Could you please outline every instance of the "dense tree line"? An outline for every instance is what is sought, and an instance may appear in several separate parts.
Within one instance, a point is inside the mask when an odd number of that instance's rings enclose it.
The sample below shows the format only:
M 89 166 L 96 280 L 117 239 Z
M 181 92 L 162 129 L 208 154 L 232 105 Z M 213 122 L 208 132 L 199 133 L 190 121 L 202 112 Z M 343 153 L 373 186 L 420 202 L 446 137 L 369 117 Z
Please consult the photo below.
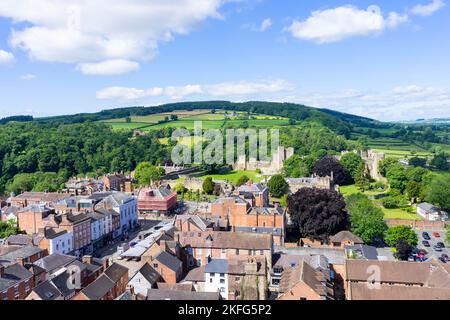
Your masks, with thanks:
M 10 191 L 21 191 L 25 188 L 40 191 L 58 189 L 61 183 L 71 176 L 81 174 L 92 174 L 97 175 L 102 173 L 134 170 L 138 163 L 147 161 L 153 164 L 161 163 L 169 159 L 170 154 L 166 147 L 162 146 L 158 140 L 160 134 L 157 130 L 146 136 L 133 138 L 131 132 L 114 132 L 106 125 L 99 123 L 90 123 L 63 125 L 30 122 L 28 123 L 10 123 L 0 127 L 0 193 L 4 192 L 7 185 Z

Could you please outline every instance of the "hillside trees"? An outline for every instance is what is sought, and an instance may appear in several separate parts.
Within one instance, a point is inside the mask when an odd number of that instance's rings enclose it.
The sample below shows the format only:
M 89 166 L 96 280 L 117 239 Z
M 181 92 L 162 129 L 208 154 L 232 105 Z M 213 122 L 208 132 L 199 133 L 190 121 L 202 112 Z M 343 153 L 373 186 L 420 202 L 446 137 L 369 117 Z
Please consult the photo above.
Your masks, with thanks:
M 101 173 L 118 171 L 125 172 L 134 170 L 138 163 L 145 161 L 155 164 L 162 163 L 169 159 L 169 150 L 158 142 L 159 131 L 151 132 L 147 136 L 132 138 L 132 132 L 113 131 L 105 124 L 88 122 L 81 124 L 73 124 L 69 125 L 53 123 L 30 122 L 28 123 L 10 123 L 6 125 L 0 126 L 0 195 L 5 191 L 6 183 L 10 182 L 9 190 L 22 191 L 29 191 L 35 187 L 36 182 L 25 184 L 19 182 L 25 178 L 19 176 L 16 182 L 13 181 L 16 174 L 33 174 L 37 172 L 43 173 L 38 177 L 32 177 L 31 180 L 40 179 L 48 181 L 48 175 L 53 172 L 65 180 L 71 176 L 96 172 Z M 59 187 L 59 181 L 46 187 L 44 182 L 39 188 L 52 190 Z

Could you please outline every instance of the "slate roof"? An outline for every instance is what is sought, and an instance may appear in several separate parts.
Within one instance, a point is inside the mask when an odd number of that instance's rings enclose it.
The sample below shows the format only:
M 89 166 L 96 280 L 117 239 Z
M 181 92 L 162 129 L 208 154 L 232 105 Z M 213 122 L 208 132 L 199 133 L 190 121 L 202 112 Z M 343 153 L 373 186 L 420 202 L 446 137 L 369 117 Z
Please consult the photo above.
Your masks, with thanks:
M 159 273 L 151 266 L 147 263 L 145 263 L 138 272 L 139 273 L 152 285 L 156 283 L 160 280 L 161 277 Z
M 75 292 L 75 288 L 70 288 L 67 286 L 70 275 L 68 272 L 64 272 L 52 279 L 53 284 L 57 287 L 64 297 L 71 297 Z M 78 288 L 76 289 L 80 289 L 82 288 Z
M 201 301 L 210 300 L 221 300 L 219 292 L 212 293 L 208 292 L 199 292 L 185 291 L 175 290 L 153 289 L 149 289 L 147 292 L 147 299 L 150 300 L 183 300 L 192 301 L 197 300 Z
M 2 291 L 9 288 L 26 279 L 33 277 L 33 274 L 25 268 L 19 264 L 16 263 L 9 266 L 4 269 L 4 274 L 0 279 L 0 291 Z
M 268 187 L 263 186 L 261 183 L 255 183 L 250 185 L 246 184 L 245 184 L 237 188 L 237 192 L 250 192 L 255 193 L 262 192 Z
M 228 273 L 228 261 L 225 259 L 213 259 L 206 265 L 205 272 L 208 273 Z
M 13 235 L 9 236 L 6 240 L 6 244 L 11 245 L 23 245 L 23 246 L 31 244 L 32 240 L 32 239 L 30 236 L 22 234 L 16 234 L 18 235 Z
M 0 264 L 7 266 L 16 263 L 16 259 L 19 258 L 23 258 L 25 259 L 34 255 L 42 251 L 39 247 L 31 246 L 32 245 L 28 245 L 15 250 L 10 252 L 4 255 L 0 256 Z
M 34 262 L 34 264 L 42 268 L 48 272 L 50 272 L 56 269 L 64 267 L 70 264 L 76 260 L 77 259 L 73 256 L 63 255 L 62 254 L 54 253 L 54 254 L 44 257 Z
M 177 271 L 181 268 L 182 264 L 182 263 L 179 259 L 165 251 L 161 251 L 159 255 L 155 257 L 155 260 L 163 264 L 173 271 Z
M 421 209 L 428 212 L 434 212 L 439 211 L 435 206 L 429 203 L 421 203 L 417 206 Z
M 236 232 L 245 232 L 250 233 L 265 234 L 269 234 L 273 235 L 278 236 L 282 235 L 282 229 L 280 228 L 260 227 L 235 227 L 234 230 Z
M 353 251 L 359 253 L 360 257 L 360 258 L 364 259 L 373 260 L 378 260 L 378 252 L 376 247 L 360 244 L 356 244 L 358 245 L 349 246 L 345 246 L 345 249 Z
M 113 281 L 116 283 L 121 279 L 124 274 L 128 273 L 128 268 L 125 267 L 117 263 L 113 263 L 110 267 L 105 270 L 104 273 L 106 275 Z
M 82 293 L 92 300 L 99 300 L 102 298 L 110 291 L 115 287 L 115 283 L 107 276 L 103 274 L 81 291 Z
M 33 289 L 33 292 L 43 300 L 56 300 L 60 298 L 65 298 L 62 294 L 54 284 L 50 281 L 45 281 Z

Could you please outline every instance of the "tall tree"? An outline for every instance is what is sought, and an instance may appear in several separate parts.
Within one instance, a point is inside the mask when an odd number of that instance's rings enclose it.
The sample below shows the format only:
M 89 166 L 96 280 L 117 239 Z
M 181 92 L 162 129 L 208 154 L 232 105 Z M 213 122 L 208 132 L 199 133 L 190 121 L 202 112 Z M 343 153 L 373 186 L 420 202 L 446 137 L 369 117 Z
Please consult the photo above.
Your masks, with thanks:
M 288 185 L 283 176 L 278 174 L 279 175 L 275 175 L 269 180 L 268 185 L 269 191 L 272 196 L 277 198 L 281 198 L 287 191 L 288 187 Z
M 152 184 L 160 181 L 162 177 L 165 173 L 163 168 L 154 166 L 151 163 L 147 162 L 142 162 L 137 165 L 135 172 L 135 177 L 138 181 L 140 185 L 152 185 Z
M 388 229 L 385 236 L 385 240 L 387 244 L 391 247 L 396 247 L 397 243 L 401 239 L 405 240 L 408 244 L 415 247 L 417 245 L 418 241 L 418 237 L 416 233 L 411 227 L 407 226 L 399 225 L 400 226 L 395 226 Z
M 203 182 L 202 188 L 203 186 L 203 192 L 210 195 L 213 194 L 215 186 L 214 182 L 213 181 L 212 177 L 207 177 Z
M 345 199 L 348 211 L 350 215 L 351 227 L 351 231 L 358 236 L 367 244 L 371 244 L 379 240 L 382 240 L 387 227 L 384 218 L 383 211 L 375 206 L 371 200 L 369 200 L 367 196 L 360 194 L 354 194 L 349 196 Z
M 407 261 L 411 254 L 413 250 L 413 248 L 408 242 L 401 238 L 402 239 L 399 239 L 396 245 L 396 251 L 395 255 L 397 258 L 398 259 L 403 261 Z
M 426 192 L 426 201 L 427 201 L 438 206 L 442 209 L 447 211 L 450 210 L 450 176 L 439 176 L 434 178 L 429 185 Z
M 347 230 L 349 226 L 348 214 L 345 208 L 345 203 L 342 195 L 332 190 L 325 190 L 313 188 L 302 188 L 294 194 L 288 196 L 287 202 L 290 216 L 293 223 L 300 232 L 300 236 L 320 240 L 327 241 L 329 237 L 343 230 Z
M 365 163 L 360 163 L 357 170 L 354 178 L 356 185 L 360 190 L 364 191 L 370 188 L 370 177 Z
M 340 162 L 343 168 L 350 174 L 353 181 L 356 181 L 361 165 L 364 165 L 364 161 L 362 159 L 358 154 L 352 152 L 344 154 L 341 158 Z
M 332 156 L 326 156 L 319 160 L 315 163 L 313 172 L 320 177 L 333 176 L 336 184 L 343 185 L 348 184 L 350 180 L 350 175 L 342 166 L 336 158 Z

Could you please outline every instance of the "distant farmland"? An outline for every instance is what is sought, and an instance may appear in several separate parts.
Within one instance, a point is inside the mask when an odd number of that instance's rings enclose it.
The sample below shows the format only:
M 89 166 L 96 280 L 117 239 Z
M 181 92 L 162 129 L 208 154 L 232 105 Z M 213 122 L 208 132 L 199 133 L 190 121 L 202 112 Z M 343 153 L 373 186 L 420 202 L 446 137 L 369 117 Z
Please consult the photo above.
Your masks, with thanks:
M 202 125 L 204 129 L 219 129 L 225 127 L 233 127 L 237 128 L 242 127 L 246 124 L 250 127 L 270 127 L 285 126 L 289 124 L 289 120 L 285 118 L 273 116 L 257 114 L 249 114 L 240 112 L 232 113 L 227 113 L 223 111 L 214 113 L 209 110 L 194 110 L 192 111 L 178 111 L 170 113 L 165 113 L 143 116 L 134 116 L 130 117 L 131 122 L 127 122 L 126 118 L 106 120 L 101 122 L 111 125 L 114 130 L 132 130 L 139 129 L 145 131 L 156 130 L 169 127 L 176 128 L 185 128 L 189 130 L 194 129 L 194 125 L 195 121 L 202 121 Z M 163 121 L 172 115 L 176 115 L 179 119 L 166 122 Z

